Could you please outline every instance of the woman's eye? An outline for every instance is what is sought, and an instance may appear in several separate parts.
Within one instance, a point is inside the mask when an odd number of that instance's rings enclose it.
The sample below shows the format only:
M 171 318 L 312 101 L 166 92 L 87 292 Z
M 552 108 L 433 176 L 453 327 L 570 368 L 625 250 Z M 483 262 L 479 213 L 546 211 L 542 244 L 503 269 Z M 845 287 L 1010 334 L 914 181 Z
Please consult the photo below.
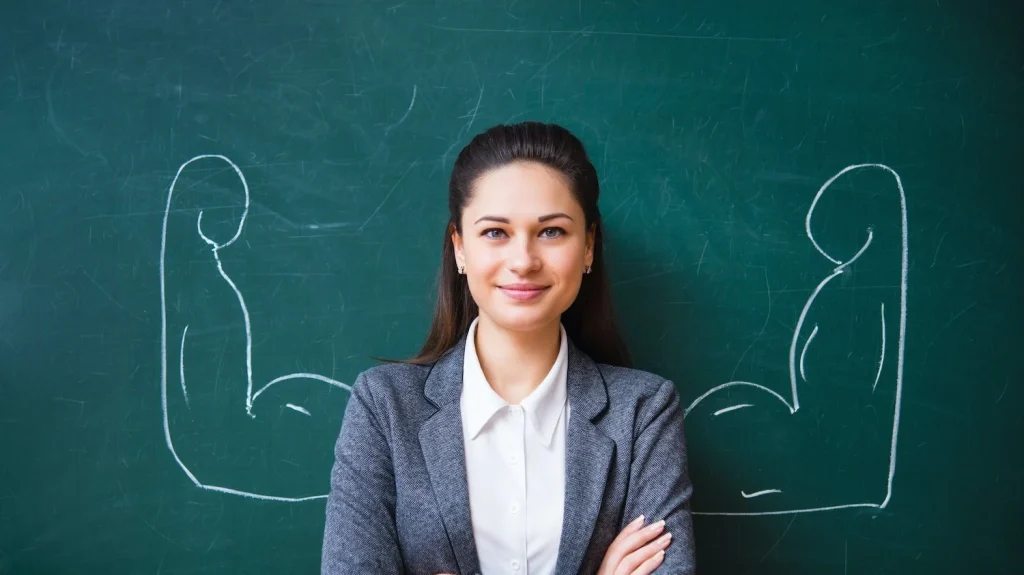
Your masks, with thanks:
M 499 239 L 505 235 L 503 230 L 499 229 L 488 229 L 483 231 L 482 235 L 490 239 Z
M 543 237 L 548 238 L 554 238 L 559 237 L 564 234 L 564 230 L 560 228 L 555 227 L 545 228 L 542 232 Z

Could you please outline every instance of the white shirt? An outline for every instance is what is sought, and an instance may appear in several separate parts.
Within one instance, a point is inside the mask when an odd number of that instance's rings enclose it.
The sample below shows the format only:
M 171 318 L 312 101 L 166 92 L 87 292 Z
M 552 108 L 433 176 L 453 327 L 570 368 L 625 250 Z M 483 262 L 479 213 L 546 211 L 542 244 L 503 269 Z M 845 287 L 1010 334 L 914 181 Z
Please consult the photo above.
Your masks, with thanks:
M 468 487 L 473 532 L 483 574 L 546 575 L 554 572 L 563 522 L 566 425 L 570 413 L 567 395 L 567 339 L 565 331 L 561 326 L 560 351 L 551 369 L 538 387 L 518 405 L 510 405 L 491 388 L 481 368 L 475 345 L 477 319 L 470 325 L 465 350 L 463 384 L 460 400 L 467 471 Z

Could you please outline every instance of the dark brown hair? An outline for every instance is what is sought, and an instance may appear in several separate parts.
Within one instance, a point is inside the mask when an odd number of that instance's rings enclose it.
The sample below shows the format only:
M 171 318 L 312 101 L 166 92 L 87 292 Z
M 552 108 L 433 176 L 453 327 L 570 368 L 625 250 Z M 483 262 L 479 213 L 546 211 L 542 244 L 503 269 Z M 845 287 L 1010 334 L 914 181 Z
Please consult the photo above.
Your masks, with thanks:
M 456 158 L 450 179 L 448 196 L 449 220 L 444 232 L 442 259 L 438 277 L 438 293 L 431 327 L 419 353 L 404 362 L 418 364 L 431 364 L 457 344 L 467 332 L 478 311 L 464 277 L 457 271 L 451 234 L 454 230 L 462 234 L 461 222 L 463 210 L 471 198 L 473 184 L 486 172 L 517 162 L 536 162 L 558 171 L 565 179 L 584 212 L 586 228 L 594 230 L 594 255 L 591 273 L 584 276 L 578 295 L 561 319 L 567 334 L 576 346 L 598 363 L 630 366 L 629 353 L 616 324 L 603 254 L 603 238 L 600 212 L 598 207 L 599 185 L 596 171 L 579 139 L 560 125 L 533 122 L 510 125 L 497 125 L 474 137 Z

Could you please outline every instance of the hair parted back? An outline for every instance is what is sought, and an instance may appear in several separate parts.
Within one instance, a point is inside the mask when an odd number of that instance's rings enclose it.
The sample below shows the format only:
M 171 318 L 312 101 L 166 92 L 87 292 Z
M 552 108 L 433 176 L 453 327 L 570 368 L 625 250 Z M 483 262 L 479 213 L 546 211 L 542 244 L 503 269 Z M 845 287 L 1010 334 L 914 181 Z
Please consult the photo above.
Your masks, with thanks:
M 448 197 L 449 221 L 444 230 L 442 259 L 437 281 L 438 290 L 432 323 L 419 354 L 403 362 L 418 364 L 433 363 L 458 343 L 467 332 L 479 310 L 471 295 L 466 278 L 458 273 L 451 235 L 454 230 L 462 234 L 461 220 L 464 207 L 470 202 L 474 183 L 487 172 L 517 162 L 535 162 L 556 170 L 564 177 L 584 212 L 586 227 L 594 230 L 594 255 L 591 273 L 584 275 L 578 295 L 561 319 L 567 334 L 576 346 L 598 363 L 630 366 L 629 354 L 616 323 L 604 259 L 602 222 L 598 206 L 599 188 L 597 173 L 580 140 L 564 127 L 551 123 L 526 122 L 518 124 L 494 126 L 475 136 L 456 158 L 450 179 Z

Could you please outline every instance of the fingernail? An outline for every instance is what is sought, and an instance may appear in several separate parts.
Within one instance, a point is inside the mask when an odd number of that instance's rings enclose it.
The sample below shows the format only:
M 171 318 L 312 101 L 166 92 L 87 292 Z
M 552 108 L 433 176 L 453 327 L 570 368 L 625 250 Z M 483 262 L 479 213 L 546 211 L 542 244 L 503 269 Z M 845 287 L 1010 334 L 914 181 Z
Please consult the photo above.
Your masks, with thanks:
M 665 534 L 658 538 L 657 543 L 663 545 L 667 544 L 671 539 L 673 534 L 669 533 L 665 533 Z
M 644 515 L 642 514 L 639 516 L 630 523 L 630 527 L 638 527 L 642 524 L 644 519 Z
M 665 524 L 665 520 L 660 520 L 650 525 L 649 528 L 651 531 L 655 531 L 662 528 Z
M 660 561 L 661 560 L 664 558 L 666 552 L 664 551 L 666 550 L 660 550 L 657 554 L 657 555 Z

